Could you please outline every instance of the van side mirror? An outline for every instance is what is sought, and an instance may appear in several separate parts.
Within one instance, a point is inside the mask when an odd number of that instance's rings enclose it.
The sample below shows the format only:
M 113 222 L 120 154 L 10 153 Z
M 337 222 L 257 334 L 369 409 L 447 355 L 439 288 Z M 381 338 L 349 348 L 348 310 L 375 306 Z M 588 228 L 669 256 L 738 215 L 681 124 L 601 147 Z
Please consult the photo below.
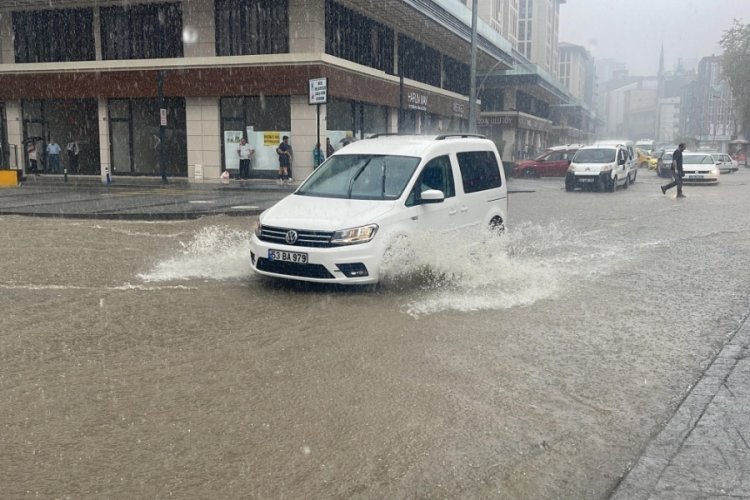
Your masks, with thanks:
M 626 162 L 624 158 L 620 158 L 622 159 L 619 159 L 618 164 L 619 165 L 625 165 Z
M 424 204 L 431 203 L 440 203 L 444 201 L 445 197 L 443 192 L 439 190 L 433 189 L 427 189 L 429 190 L 422 191 L 420 195 L 420 202 Z

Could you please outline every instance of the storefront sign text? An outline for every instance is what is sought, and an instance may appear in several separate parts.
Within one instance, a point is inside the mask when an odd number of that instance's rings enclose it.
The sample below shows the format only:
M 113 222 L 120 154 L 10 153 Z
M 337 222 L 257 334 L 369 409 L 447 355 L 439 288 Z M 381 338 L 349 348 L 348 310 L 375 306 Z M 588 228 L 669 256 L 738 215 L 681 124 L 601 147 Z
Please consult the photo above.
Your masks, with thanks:
M 407 95 L 408 108 L 421 111 L 427 111 L 428 103 L 428 95 L 422 94 L 415 92 L 409 92 Z

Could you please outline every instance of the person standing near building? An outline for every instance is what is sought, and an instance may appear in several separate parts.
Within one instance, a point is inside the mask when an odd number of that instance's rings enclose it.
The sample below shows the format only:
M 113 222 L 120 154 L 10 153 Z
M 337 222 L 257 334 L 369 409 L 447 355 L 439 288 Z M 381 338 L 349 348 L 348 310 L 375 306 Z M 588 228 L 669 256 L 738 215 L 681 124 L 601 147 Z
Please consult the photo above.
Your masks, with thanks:
M 53 140 L 55 139 L 50 139 L 46 149 L 47 155 L 47 165 L 50 171 L 54 173 L 60 173 L 60 157 L 61 147 Z
M 682 192 L 682 179 L 684 174 L 683 167 L 683 157 L 682 153 L 685 149 L 685 143 L 680 143 L 677 149 L 673 152 L 671 169 L 673 178 L 673 182 L 661 187 L 662 194 L 666 194 L 666 191 L 676 186 L 677 188 L 677 197 L 682 198 L 686 197 Z
M 70 141 L 66 146 L 66 150 L 68 157 L 69 166 L 72 173 L 78 173 L 79 167 L 78 158 L 80 151 L 77 141 Z
M 282 141 L 279 145 L 276 150 L 279 160 L 279 170 L 277 183 L 282 184 L 287 182 L 291 183 L 294 180 L 291 176 L 291 163 L 293 158 L 292 149 L 289 143 L 289 136 L 283 136 Z
M 251 165 L 251 160 L 253 159 L 255 151 L 253 147 L 248 143 L 246 138 L 244 137 L 240 139 L 240 144 L 237 151 L 240 159 L 239 175 L 241 179 L 248 179 Z
M 313 164 L 314 168 L 317 168 L 324 160 L 323 152 L 320 146 L 320 144 L 321 143 L 317 142 L 315 148 L 313 151 Z
M 32 141 L 28 143 L 26 150 L 29 163 L 29 172 L 38 177 L 38 165 L 37 150 L 36 143 Z
M 330 138 L 326 138 L 326 158 L 327 158 L 334 154 L 335 150 L 330 140 Z

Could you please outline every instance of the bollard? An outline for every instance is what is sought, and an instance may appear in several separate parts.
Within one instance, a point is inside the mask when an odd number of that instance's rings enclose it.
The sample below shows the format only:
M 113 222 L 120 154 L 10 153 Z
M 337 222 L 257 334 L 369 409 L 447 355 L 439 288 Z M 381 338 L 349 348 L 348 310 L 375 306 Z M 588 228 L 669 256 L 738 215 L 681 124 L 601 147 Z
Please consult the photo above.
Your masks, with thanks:
M 66 167 L 64 170 L 64 182 L 67 183 L 68 181 L 68 171 Z

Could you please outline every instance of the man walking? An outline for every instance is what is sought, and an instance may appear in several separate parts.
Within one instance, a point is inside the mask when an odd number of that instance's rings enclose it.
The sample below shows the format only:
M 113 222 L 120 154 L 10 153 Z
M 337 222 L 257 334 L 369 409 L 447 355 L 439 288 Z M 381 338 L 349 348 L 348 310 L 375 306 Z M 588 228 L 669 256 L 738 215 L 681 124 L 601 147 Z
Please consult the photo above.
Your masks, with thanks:
M 46 148 L 47 153 L 48 167 L 51 172 L 56 173 L 60 173 L 60 157 L 61 147 L 53 140 L 55 139 L 51 139 Z
M 680 143 L 674 152 L 672 158 L 671 170 L 673 178 L 673 182 L 661 187 L 662 194 L 666 194 L 666 191 L 677 185 L 677 198 L 683 198 L 687 197 L 682 192 L 682 179 L 684 174 L 683 169 L 683 156 L 682 154 L 685 149 L 685 143 Z

